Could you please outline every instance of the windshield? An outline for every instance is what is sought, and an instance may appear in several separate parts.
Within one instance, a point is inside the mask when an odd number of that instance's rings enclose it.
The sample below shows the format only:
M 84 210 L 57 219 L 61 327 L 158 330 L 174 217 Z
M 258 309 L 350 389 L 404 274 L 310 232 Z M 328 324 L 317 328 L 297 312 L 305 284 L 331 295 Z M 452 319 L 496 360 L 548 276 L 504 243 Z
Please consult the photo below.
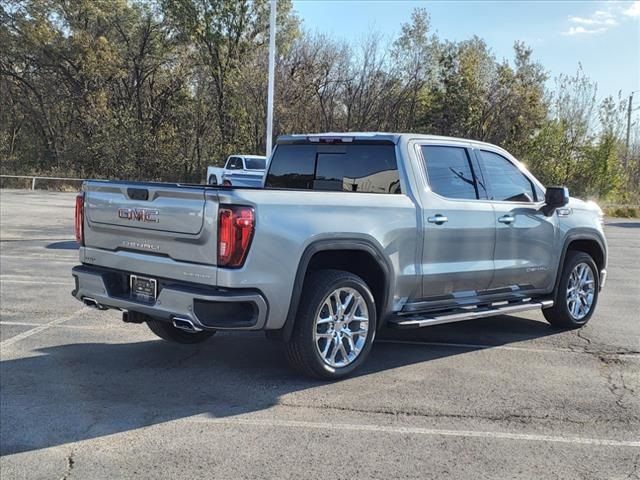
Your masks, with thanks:
M 264 170 L 266 167 L 266 159 L 256 158 L 245 158 L 246 169 L 253 170 Z

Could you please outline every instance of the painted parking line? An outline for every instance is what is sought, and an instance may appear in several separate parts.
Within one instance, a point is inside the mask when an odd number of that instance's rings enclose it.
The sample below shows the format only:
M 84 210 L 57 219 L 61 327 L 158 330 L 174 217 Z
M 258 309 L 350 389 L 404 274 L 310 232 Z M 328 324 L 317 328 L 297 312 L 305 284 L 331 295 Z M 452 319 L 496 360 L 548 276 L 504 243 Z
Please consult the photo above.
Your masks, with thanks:
M 565 348 L 546 348 L 522 346 L 499 345 L 481 344 L 454 343 L 444 342 L 415 341 L 405 340 L 378 339 L 374 343 L 402 344 L 437 347 L 444 347 L 479 350 L 490 349 L 495 349 L 513 351 L 525 351 L 537 353 L 563 353 L 584 354 L 591 355 L 591 353 Z M 626 358 L 635 359 L 640 359 L 640 353 L 630 352 L 629 353 L 617 354 L 616 353 L 606 354 L 613 356 L 622 355 Z
M 0 278 L 0 284 L 31 284 L 36 285 L 40 284 L 53 285 L 69 286 L 73 286 L 73 281 L 67 282 L 58 282 L 46 280 L 26 280 L 10 279 L 6 279 Z
M 232 419 L 209 419 L 197 417 L 189 421 L 197 423 L 209 423 L 234 426 L 245 426 L 299 429 L 310 429 L 328 431 L 343 431 L 411 435 L 492 439 L 535 442 L 547 442 L 567 444 L 618 447 L 640 448 L 640 441 L 631 441 L 557 435 L 523 434 L 491 431 L 457 430 L 377 425 L 365 424 L 351 424 L 284 420 Z
M 67 329 L 90 330 L 100 331 L 125 330 L 129 330 L 130 326 L 121 321 L 121 325 L 105 327 L 106 326 L 82 325 L 70 325 L 64 324 L 50 325 L 49 328 L 58 329 Z M 14 326 L 37 327 L 49 324 L 23 322 L 17 321 L 0 321 L 0 326 Z
M 38 254 L 32 255 L 8 255 L 0 255 L 0 261 L 5 260 L 46 260 L 54 262 L 58 262 L 69 263 L 73 262 L 78 263 L 77 255 L 73 256 L 47 255 L 42 255 Z
M 403 341 L 387 340 L 376 340 L 376 343 L 399 344 L 406 344 L 445 348 L 457 348 L 469 350 L 500 350 L 539 353 L 556 353 L 586 355 L 591 355 L 591 353 L 582 351 L 559 348 L 555 349 L 534 348 L 525 346 L 489 345 L 468 344 L 460 343 L 436 342 Z M 0 326 L 4 325 L 9 326 L 21 326 L 36 327 L 47 326 L 48 328 L 88 330 L 103 331 L 116 329 L 121 330 L 130 329 L 129 325 L 123 324 L 120 326 L 82 325 L 66 325 L 62 322 L 58 323 L 34 323 L 15 321 L 0 321 Z M 611 357 L 622 356 L 627 359 L 640 359 L 640 354 L 630 353 L 619 354 L 615 353 L 606 354 Z
M 15 237 L 4 237 L 0 239 L 0 243 L 5 242 L 31 242 L 52 241 L 56 241 L 60 242 L 65 241 L 75 241 L 75 238 L 70 237 L 66 238 L 62 238 L 34 237 L 25 238 Z
M 76 318 L 82 314 L 88 312 L 90 307 L 82 307 L 66 317 L 59 318 L 47 323 L 39 325 L 32 329 L 14 336 L 1 342 L 0 343 L 0 349 L 4 350 L 9 347 L 20 341 L 42 332 L 46 330 L 57 326 L 65 322 Z
M 534 347 L 525 347 L 502 345 L 479 344 L 461 343 L 442 342 L 420 341 L 405 340 L 379 339 L 375 343 L 403 344 L 429 346 L 448 347 L 466 349 L 493 349 L 497 348 L 505 350 L 515 350 L 513 351 L 525 350 L 533 352 L 546 353 L 554 352 L 571 353 L 575 352 L 566 348 L 560 348 L 554 349 Z

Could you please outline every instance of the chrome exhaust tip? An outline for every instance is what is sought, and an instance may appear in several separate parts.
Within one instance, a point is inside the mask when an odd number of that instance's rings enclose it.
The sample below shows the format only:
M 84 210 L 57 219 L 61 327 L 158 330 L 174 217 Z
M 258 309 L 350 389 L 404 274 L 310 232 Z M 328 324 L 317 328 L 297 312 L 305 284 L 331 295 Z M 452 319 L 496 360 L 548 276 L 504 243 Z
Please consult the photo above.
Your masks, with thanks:
M 202 331 L 202 329 L 197 326 L 189 319 L 174 317 L 172 323 L 174 327 L 187 332 L 194 333 Z
M 104 306 L 100 304 L 94 299 L 90 297 L 83 297 L 82 302 L 87 306 L 98 309 L 99 310 L 107 310 L 107 307 Z

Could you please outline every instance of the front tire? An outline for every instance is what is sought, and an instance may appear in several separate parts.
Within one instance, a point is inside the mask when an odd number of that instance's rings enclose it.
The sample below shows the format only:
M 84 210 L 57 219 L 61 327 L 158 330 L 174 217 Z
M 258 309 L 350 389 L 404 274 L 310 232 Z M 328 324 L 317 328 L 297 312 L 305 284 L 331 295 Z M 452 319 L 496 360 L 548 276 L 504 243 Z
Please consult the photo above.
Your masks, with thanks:
M 364 362 L 371 349 L 377 327 L 377 315 L 374 298 L 367 284 L 358 276 L 349 272 L 336 270 L 321 270 L 311 274 L 305 283 L 292 336 L 286 347 L 287 358 L 292 366 L 306 375 L 321 379 L 335 380 L 350 374 Z
M 203 342 L 207 340 L 217 332 L 213 331 L 189 332 L 174 327 L 170 322 L 156 319 L 151 317 L 147 322 L 148 328 L 155 334 L 162 339 L 170 342 L 184 344 L 194 344 Z
M 546 320 L 555 327 L 573 329 L 582 327 L 589 321 L 593 314 L 597 305 L 599 290 L 599 279 L 597 266 L 590 255 L 581 251 L 568 251 L 555 297 L 554 306 L 543 311 Z

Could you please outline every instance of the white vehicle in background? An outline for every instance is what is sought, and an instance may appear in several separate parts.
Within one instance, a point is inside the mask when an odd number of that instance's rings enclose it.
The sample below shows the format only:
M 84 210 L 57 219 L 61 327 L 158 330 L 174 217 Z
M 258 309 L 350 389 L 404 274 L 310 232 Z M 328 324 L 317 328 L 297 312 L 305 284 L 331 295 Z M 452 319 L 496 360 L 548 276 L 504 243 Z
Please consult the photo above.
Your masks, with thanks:
M 223 168 L 209 166 L 207 170 L 207 183 L 210 185 L 215 185 L 252 186 L 261 187 L 266 170 L 267 159 L 265 156 L 249 155 L 230 155 L 227 160 Z

